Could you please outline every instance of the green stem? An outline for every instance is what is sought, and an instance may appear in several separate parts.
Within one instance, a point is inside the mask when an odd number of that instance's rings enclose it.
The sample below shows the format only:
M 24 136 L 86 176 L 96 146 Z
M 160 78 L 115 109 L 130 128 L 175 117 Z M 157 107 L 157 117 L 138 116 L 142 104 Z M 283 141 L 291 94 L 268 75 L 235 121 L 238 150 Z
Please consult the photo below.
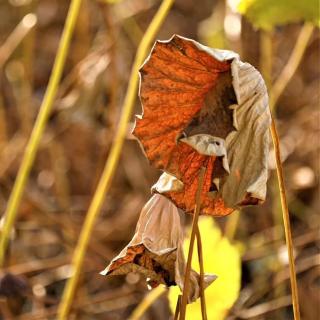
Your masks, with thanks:
M 4 259 L 9 237 L 16 218 L 18 209 L 22 198 L 24 189 L 38 149 L 40 141 L 48 120 L 54 99 L 56 95 L 58 87 L 62 74 L 75 24 L 80 8 L 81 0 L 72 0 L 61 39 L 47 89 L 38 115 L 29 140 L 25 150 L 21 165 L 10 196 L 5 214 L 0 241 L 0 265 L 2 266 L 4 262 Z
M 136 96 L 138 85 L 138 71 L 146 56 L 151 44 L 163 22 L 169 12 L 174 0 L 163 0 L 163 1 L 146 32 L 139 45 L 132 69 L 127 92 L 124 102 L 122 113 L 117 132 L 101 177 L 91 203 L 84 222 L 77 245 L 74 252 L 72 260 L 72 267 L 73 273 L 67 282 L 58 311 L 58 320 L 67 319 L 72 305 L 76 289 L 80 276 L 84 258 L 92 232 L 95 223 L 99 212 L 105 198 L 105 196 L 109 189 L 120 157 L 121 151 L 127 132 L 127 124 L 130 119 Z

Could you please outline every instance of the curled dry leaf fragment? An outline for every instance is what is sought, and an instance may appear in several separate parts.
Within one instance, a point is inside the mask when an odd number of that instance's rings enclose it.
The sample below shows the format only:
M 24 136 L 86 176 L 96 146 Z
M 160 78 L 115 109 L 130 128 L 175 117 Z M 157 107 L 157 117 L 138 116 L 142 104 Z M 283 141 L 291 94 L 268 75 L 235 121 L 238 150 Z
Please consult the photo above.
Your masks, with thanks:
M 195 195 L 198 183 L 199 170 L 203 166 L 207 167 L 202 197 L 202 213 L 219 216 L 228 214 L 240 206 L 257 204 L 265 200 L 267 175 L 267 159 L 269 143 L 269 134 L 268 129 L 271 121 L 265 84 L 259 72 L 249 64 L 241 62 L 238 55 L 232 51 L 211 49 L 192 40 L 175 35 L 169 41 L 157 41 L 140 71 L 141 79 L 140 92 L 143 114 L 137 117 L 134 134 L 140 141 L 151 164 L 165 172 L 153 189 L 165 195 L 186 212 L 193 212 Z M 172 188 L 168 189 L 169 184 Z
M 183 232 L 181 222 L 180 214 L 176 206 L 169 200 L 165 197 L 156 193 L 147 203 L 142 210 L 140 216 L 133 239 L 130 242 L 120 253 L 117 257 L 113 259 L 109 265 L 101 274 L 106 275 L 117 275 L 126 274 L 130 272 L 138 272 L 146 276 L 150 285 L 154 287 L 160 284 L 168 286 L 177 285 L 183 290 L 183 284 L 185 269 L 185 260 L 183 250 Z M 188 300 L 190 303 L 199 297 L 200 290 L 199 285 L 199 274 L 192 270 L 190 279 L 191 283 Z M 207 286 L 215 280 L 217 276 L 205 274 L 205 285 Z

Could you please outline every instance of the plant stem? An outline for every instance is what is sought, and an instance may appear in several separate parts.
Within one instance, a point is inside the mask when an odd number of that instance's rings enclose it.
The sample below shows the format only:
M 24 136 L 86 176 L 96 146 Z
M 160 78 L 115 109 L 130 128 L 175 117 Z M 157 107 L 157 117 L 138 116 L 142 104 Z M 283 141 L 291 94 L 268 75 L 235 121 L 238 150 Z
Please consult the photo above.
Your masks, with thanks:
M 306 22 L 303 26 L 299 34 L 297 41 L 288 61 L 284 68 L 272 87 L 272 90 L 270 94 L 270 108 L 272 112 L 279 98 L 287 85 L 300 64 L 310 38 L 315 27 L 310 23 Z
M 289 261 L 290 278 L 292 295 L 292 299 L 294 315 L 294 320 L 300 320 L 299 302 L 296 275 L 294 259 L 293 246 L 289 214 L 284 182 L 283 171 L 281 162 L 280 145 L 275 123 L 274 119 L 272 117 L 271 129 L 271 133 L 275 151 L 276 165 L 280 195 L 284 225 L 285 235 L 287 246 Z
M 292 295 L 292 301 L 295 320 L 300 320 L 299 302 L 296 276 L 294 258 L 293 247 L 290 223 L 290 219 L 286 197 L 282 166 L 281 161 L 280 144 L 274 120 L 272 116 L 272 123 L 270 128 L 275 151 L 276 165 L 282 211 L 285 235 L 288 253 L 289 261 L 290 278 Z M 277 79 L 271 89 L 270 96 L 270 111 L 273 113 L 277 102 L 282 93 L 297 69 L 301 61 L 314 29 L 313 25 L 309 23 L 305 23 L 300 32 L 295 46 L 291 54 L 288 62 L 285 66 Z
M 183 296 L 179 295 L 177 300 L 175 312 L 174 316 L 174 320 L 178 320 L 180 311 L 181 301 L 181 297 Z
M 272 85 L 272 76 L 273 54 L 273 35 L 272 31 L 268 30 L 261 30 L 260 39 L 260 69 L 266 85 L 269 92 Z M 272 207 L 272 211 L 273 225 L 277 226 L 282 224 L 281 206 L 281 202 L 279 189 L 278 184 L 278 179 L 276 173 L 272 171 L 269 184 L 271 189 Z M 279 229 L 275 227 L 273 233 L 274 239 L 283 238 L 283 229 Z M 283 283 L 278 286 L 274 292 L 274 297 L 282 296 L 278 294 L 285 289 L 285 284 Z M 276 311 L 278 319 L 283 318 L 281 314 L 284 311 L 280 309 Z M 275 264 L 276 272 L 282 265 L 278 259 Z M 272 112 L 275 116 L 276 108 L 273 108 Z
M 58 320 L 67 319 L 72 305 L 76 289 L 80 276 L 84 258 L 92 232 L 94 226 L 99 212 L 105 198 L 105 196 L 109 189 L 120 157 L 121 151 L 126 135 L 128 122 L 130 119 L 136 96 L 138 85 L 138 71 L 146 56 L 152 42 L 168 13 L 174 1 L 175 0 L 163 0 L 163 1 L 142 39 L 137 51 L 131 73 L 128 87 L 118 128 L 111 149 L 98 185 L 87 213 L 72 259 L 72 266 L 73 274 L 68 280 L 64 290 L 60 306 L 58 312 Z
M 72 0 L 57 53 L 47 89 L 38 115 L 29 140 L 24 153 L 23 157 L 8 203 L 4 218 L 4 223 L 2 229 L 0 241 L 0 266 L 4 264 L 4 259 L 9 237 L 16 218 L 18 209 L 22 198 L 24 189 L 39 146 L 40 141 L 48 120 L 52 106 L 58 87 L 61 78 L 67 55 L 71 38 L 80 7 L 81 0 Z
M 187 262 L 184 279 L 183 293 L 182 294 L 180 309 L 180 315 L 179 320 L 185 320 L 186 312 L 186 308 L 188 301 L 188 294 L 190 281 L 191 265 L 195 238 L 198 225 L 198 219 L 200 211 L 201 203 L 201 195 L 203 187 L 204 181 L 205 171 L 206 171 L 204 167 L 201 167 L 199 175 L 199 182 L 196 197 L 195 207 L 193 216 L 192 227 L 188 255 Z
M 134 310 L 129 318 L 129 320 L 139 320 L 151 305 L 163 294 L 167 291 L 165 287 L 160 285 L 158 287 L 150 291 L 138 305 Z
M 0 48 L 0 69 L 2 68 L 7 61 L 11 55 L 21 42 L 27 35 L 37 23 L 37 18 L 35 14 L 31 13 L 27 14 L 23 18 L 13 31 L 9 36 L 4 43 Z
M 199 262 L 200 272 L 200 298 L 201 306 L 202 318 L 203 320 L 207 320 L 206 304 L 204 288 L 204 269 L 203 254 L 201 236 L 198 224 L 196 230 L 197 245 L 197 249 Z

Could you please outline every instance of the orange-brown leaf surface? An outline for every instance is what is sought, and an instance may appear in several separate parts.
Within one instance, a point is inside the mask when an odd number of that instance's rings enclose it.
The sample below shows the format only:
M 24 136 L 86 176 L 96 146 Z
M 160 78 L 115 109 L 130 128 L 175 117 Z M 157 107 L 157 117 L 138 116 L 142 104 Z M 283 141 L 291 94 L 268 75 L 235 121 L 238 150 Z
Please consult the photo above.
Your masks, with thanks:
M 259 72 L 249 64 L 241 61 L 238 55 L 231 51 L 208 48 L 190 39 L 175 35 L 168 41 L 157 41 L 140 72 L 141 77 L 140 96 L 144 114 L 137 117 L 134 135 L 139 139 L 147 157 L 152 165 L 164 171 L 153 190 L 166 196 L 186 212 L 193 212 L 195 205 L 195 196 L 197 188 L 199 171 L 202 166 L 207 167 L 202 197 L 201 213 L 218 216 L 226 215 L 243 206 L 259 204 L 265 200 L 268 172 L 267 167 L 269 147 L 269 127 L 271 119 L 268 104 L 268 97 L 265 84 Z
M 160 192 L 169 198 L 180 208 L 189 213 L 194 212 L 195 199 L 199 181 L 199 173 L 201 167 L 206 167 L 205 179 L 201 197 L 201 213 L 203 214 L 221 216 L 229 214 L 234 210 L 226 207 L 222 199 L 218 194 L 213 192 L 212 187 L 212 179 L 215 166 L 218 162 L 214 156 L 205 156 L 200 154 L 190 146 L 182 142 L 180 142 L 173 155 L 174 162 L 178 165 L 178 170 L 181 174 L 180 178 L 183 183 L 183 188 L 180 190 L 174 190 L 166 192 Z M 157 192 L 157 187 L 153 189 Z
M 202 213 L 217 215 L 224 215 L 230 213 L 232 209 L 226 209 L 221 198 L 211 198 L 207 193 L 211 190 L 215 157 L 202 155 L 185 143 L 178 139 L 183 136 L 212 131 L 224 138 L 231 129 L 232 125 L 232 114 L 220 116 L 218 111 L 211 107 L 215 104 L 210 103 L 211 110 L 208 105 L 208 101 L 212 101 L 216 96 L 223 97 L 219 87 L 226 77 L 226 73 L 230 74 L 230 62 L 223 62 L 219 61 L 205 52 L 198 49 L 193 42 L 174 36 L 169 42 L 157 42 L 146 62 L 141 69 L 141 79 L 140 96 L 143 107 L 143 116 L 137 118 L 134 134 L 140 141 L 151 164 L 175 176 L 184 183 L 184 190 L 177 192 L 170 192 L 165 194 L 181 208 L 188 212 L 193 211 L 195 195 L 197 189 L 199 168 L 204 165 L 207 169 L 202 199 L 203 207 Z
M 179 178 L 181 174 L 177 168 L 176 158 L 173 156 L 179 147 L 177 140 L 184 130 L 200 110 L 204 103 L 206 95 L 215 85 L 220 73 L 230 70 L 230 64 L 226 62 L 220 62 L 204 52 L 199 51 L 194 44 L 175 35 L 170 42 L 157 42 L 153 49 L 149 58 L 140 70 L 141 78 L 140 96 L 143 107 L 143 117 L 136 120 L 136 126 L 133 133 L 141 142 L 148 158 L 155 167 L 168 171 Z

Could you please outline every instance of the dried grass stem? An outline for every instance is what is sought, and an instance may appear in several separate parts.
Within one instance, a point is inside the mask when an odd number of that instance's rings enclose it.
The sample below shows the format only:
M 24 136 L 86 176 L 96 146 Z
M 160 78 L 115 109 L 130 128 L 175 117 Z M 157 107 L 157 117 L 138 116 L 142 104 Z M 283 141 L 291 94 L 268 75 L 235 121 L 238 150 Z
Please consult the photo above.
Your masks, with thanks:
M 295 320 L 300 320 L 299 302 L 296 275 L 293 248 L 292 236 L 291 232 L 290 219 L 287 201 L 286 196 L 283 172 L 281 161 L 280 146 L 279 140 L 274 119 L 272 117 L 271 133 L 275 151 L 277 173 L 280 193 L 281 204 L 283 217 L 284 227 L 288 253 L 289 261 L 290 278 L 292 294 L 292 300 Z
M 200 211 L 201 203 L 201 195 L 203 187 L 204 182 L 205 172 L 206 171 L 204 167 L 201 167 L 199 175 L 199 182 L 197 191 L 196 196 L 196 203 L 194 213 L 193 215 L 192 228 L 189 247 L 187 262 L 184 281 L 183 291 L 181 300 L 180 311 L 180 315 L 179 319 L 184 320 L 186 315 L 186 310 L 188 299 L 188 294 L 190 282 L 191 265 L 193 253 L 194 243 L 198 227 L 198 220 Z

